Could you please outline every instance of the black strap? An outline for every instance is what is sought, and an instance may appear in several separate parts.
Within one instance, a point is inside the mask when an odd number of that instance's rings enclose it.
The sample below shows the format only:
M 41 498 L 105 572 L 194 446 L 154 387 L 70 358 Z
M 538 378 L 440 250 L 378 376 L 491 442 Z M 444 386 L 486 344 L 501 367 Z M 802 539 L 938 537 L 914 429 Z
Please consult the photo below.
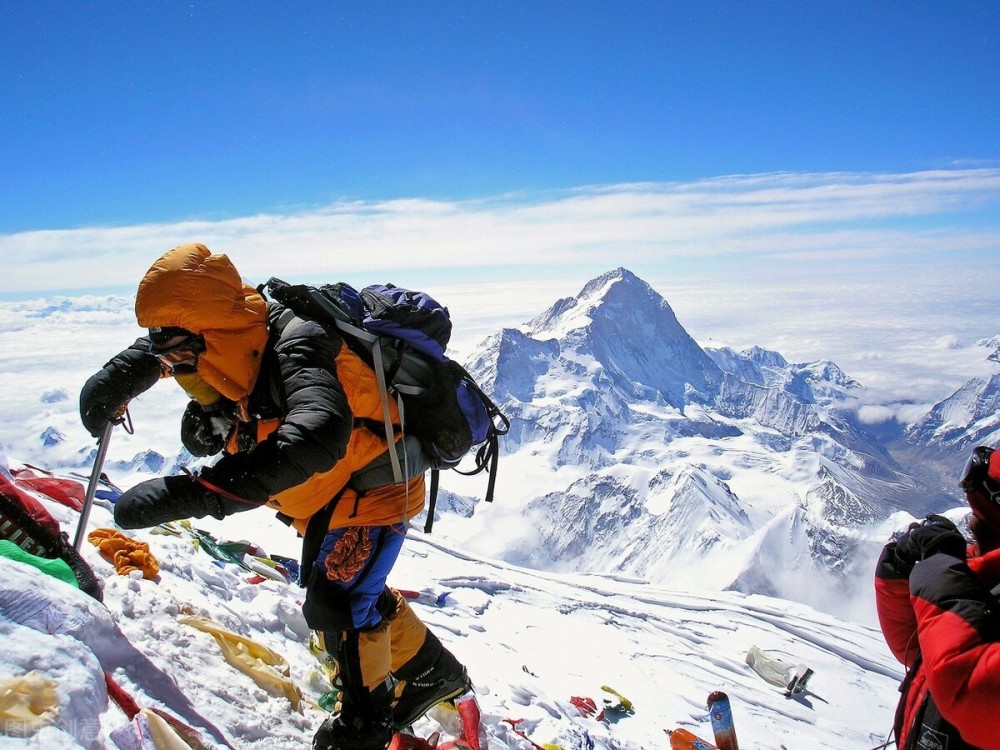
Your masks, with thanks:
M 360 653 L 360 632 L 352 628 L 339 635 L 340 639 L 336 652 L 338 666 L 341 672 L 341 686 L 352 709 L 363 716 L 370 711 L 370 695 L 364 684 Z
M 492 502 L 493 500 L 495 486 L 498 467 L 499 451 L 499 442 L 497 433 L 491 433 L 488 442 L 490 445 L 490 452 L 492 460 L 492 466 L 489 467 L 488 472 L 489 477 L 486 496 L 485 498 L 486 502 Z
M 430 533 L 433 525 L 436 502 L 438 492 L 440 475 L 440 470 L 436 469 L 431 469 L 431 479 L 429 491 L 428 511 L 424 527 L 424 533 Z
M 488 473 L 488 484 L 485 498 L 486 502 L 492 502 L 494 494 L 499 455 L 499 436 L 506 433 L 491 430 L 486 440 L 480 447 L 475 455 L 474 468 L 469 471 L 463 471 L 455 467 L 451 467 L 458 473 L 467 476 L 472 476 L 484 471 Z
M 329 528 L 329 524 L 336 507 L 347 488 L 346 485 L 321 509 L 310 518 L 303 538 L 302 555 L 300 565 L 299 581 L 301 586 L 307 586 L 320 551 L 323 540 Z

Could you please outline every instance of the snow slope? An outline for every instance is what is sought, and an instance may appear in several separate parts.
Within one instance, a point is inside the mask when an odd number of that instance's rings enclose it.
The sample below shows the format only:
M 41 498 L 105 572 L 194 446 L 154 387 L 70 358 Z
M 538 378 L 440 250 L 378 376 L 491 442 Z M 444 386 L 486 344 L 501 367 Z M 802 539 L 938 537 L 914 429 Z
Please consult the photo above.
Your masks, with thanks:
M 742 748 L 865 748 L 878 744 L 890 726 L 901 672 L 876 630 L 820 613 L 808 607 L 758 595 L 682 592 L 621 577 L 539 572 L 496 561 L 412 531 L 389 583 L 432 595 L 412 606 L 471 670 L 492 750 L 530 747 L 504 720 L 523 720 L 517 727 L 538 744 L 554 743 L 565 749 L 635 750 L 668 746 L 664 730 L 683 726 L 711 740 L 704 702 L 708 692 L 721 688 L 730 695 Z M 107 699 L 100 671 L 104 667 L 143 706 L 159 706 L 200 729 L 209 744 L 250 750 L 306 748 L 324 713 L 307 705 L 327 689 L 318 663 L 307 647 L 308 632 L 299 610 L 301 588 L 272 580 L 252 584 L 249 572 L 232 565 L 222 566 L 188 539 L 141 531 L 128 534 L 147 543 L 162 567 L 156 580 L 119 576 L 88 543 L 82 553 L 105 583 L 105 607 L 67 586 L 18 563 L 0 560 L 0 677 L 38 670 L 59 682 L 60 712 L 54 724 L 26 738 L 0 735 L 0 748 L 113 748 L 108 735 L 126 719 Z M 202 615 L 282 655 L 290 665 L 290 678 L 307 699 L 301 714 L 293 710 L 287 697 L 271 694 L 225 662 L 212 637 L 179 621 L 184 613 Z M 744 665 L 745 654 L 752 644 L 816 671 L 808 693 L 789 700 Z M 607 684 L 633 699 L 635 712 L 609 724 L 582 717 L 569 701 L 572 696 L 590 696 L 600 705 Z M 60 504 L 44 502 L 72 537 L 79 516 Z M 113 526 L 108 503 L 100 500 L 91 517 L 91 527 Z M 415 726 L 422 733 L 441 728 L 429 717 Z

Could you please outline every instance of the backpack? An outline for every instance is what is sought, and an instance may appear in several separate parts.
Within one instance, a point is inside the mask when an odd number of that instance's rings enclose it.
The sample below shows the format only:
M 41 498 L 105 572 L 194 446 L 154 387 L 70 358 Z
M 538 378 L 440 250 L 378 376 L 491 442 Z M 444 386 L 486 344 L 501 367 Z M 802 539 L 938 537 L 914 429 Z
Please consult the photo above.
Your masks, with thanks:
M 99 601 L 103 598 L 101 587 L 92 569 L 70 542 L 66 533 L 60 531 L 59 523 L 45 508 L 41 503 L 0 472 L 0 540 L 8 541 L 29 555 L 50 560 L 62 560 L 69 566 L 77 580 L 80 589 Z
M 351 349 L 374 370 L 382 401 L 383 424 L 369 425 L 389 436 L 397 431 L 417 437 L 432 471 L 425 533 L 431 530 L 441 469 L 453 469 L 467 476 L 486 471 L 488 475 L 486 502 L 493 500 L 499 451 L 499 437 L 506 434 L 511 423 L 462 366 L 444 354 L 453 328 L 448 310 L 427 294 L 390 285 L 369 285 L 359 292 L 345 282 L 320 286 L 293 285 L 273 277 L 263 286 L 272 298 L 296 314 L 334 329 Z M 389 457 L 394 484 L 405 480 L 395 441 L 388 439 Z M 474 468 L 467 472 L 457 468 L 461 459 L 477 446 Z M 400 423 L 397 429 L 391 422 L 388 399 L 396 398 Z

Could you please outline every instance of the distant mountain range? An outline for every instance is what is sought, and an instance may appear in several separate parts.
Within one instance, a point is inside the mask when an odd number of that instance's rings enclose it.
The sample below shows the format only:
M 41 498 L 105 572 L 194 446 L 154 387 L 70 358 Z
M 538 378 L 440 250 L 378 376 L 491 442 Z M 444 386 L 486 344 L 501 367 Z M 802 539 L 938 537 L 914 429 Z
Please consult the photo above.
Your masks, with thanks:
M 561 299 L 521 329 L 504 329 L 486 341 L 468 367 L 513 420 L 502 461 L 534 466 L 531 485 L 505 486 L 500 502 L 517 502 L 531 522 L 532 535 L 512 541 L 504 555 L 509 561 L 550 569 L 627 574 L 680 586 L 694 577 L 714 586 L 817 603 L 808 593 L 810 579 L 848 589 L 854 571 L 870 587 L 871 529 L 901 510 L 917 517 L 957 506 L 953 459 L 973 445 L 1000 439 L 1000 376 L 971 382 L 937 406 L 918 425 L 866 425 L 858 416 L 865 389 L 832 362 L 789 363 L 781 354 L 756 347 L 743 350 L 701 348 L 680 324 L 666 300 L 628 270 L 619 268 L 588 282 L 578 296 Z

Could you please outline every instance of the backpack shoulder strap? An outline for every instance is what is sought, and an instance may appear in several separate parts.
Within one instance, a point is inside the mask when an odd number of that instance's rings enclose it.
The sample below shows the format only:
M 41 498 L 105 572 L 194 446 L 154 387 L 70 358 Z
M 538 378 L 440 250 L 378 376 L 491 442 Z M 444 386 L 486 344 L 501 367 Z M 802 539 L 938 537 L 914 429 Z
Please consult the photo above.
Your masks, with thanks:
M 370 354 L 372 368 L 375 374 L 382 405 L 384 427 L 388 436 L 394 434 L 389 402 L 389 393 L 386 378 L 386 369 L 379 337 L 367 331 L 355 321 L 347 310 L 335 304 L 332 297 L 311 286 L 290 284 L 273 276 L 264 286 L 274 299 L 298 315 L 303 315 L 318 322 L 330 325 L 357 342 Z M 395 484 L 401 484 L 404 480 L 404 474 L 393 439 L 388 439 L 389 454 Z M 401 423 L 403 419 L 402 399 L 398 403 Z

